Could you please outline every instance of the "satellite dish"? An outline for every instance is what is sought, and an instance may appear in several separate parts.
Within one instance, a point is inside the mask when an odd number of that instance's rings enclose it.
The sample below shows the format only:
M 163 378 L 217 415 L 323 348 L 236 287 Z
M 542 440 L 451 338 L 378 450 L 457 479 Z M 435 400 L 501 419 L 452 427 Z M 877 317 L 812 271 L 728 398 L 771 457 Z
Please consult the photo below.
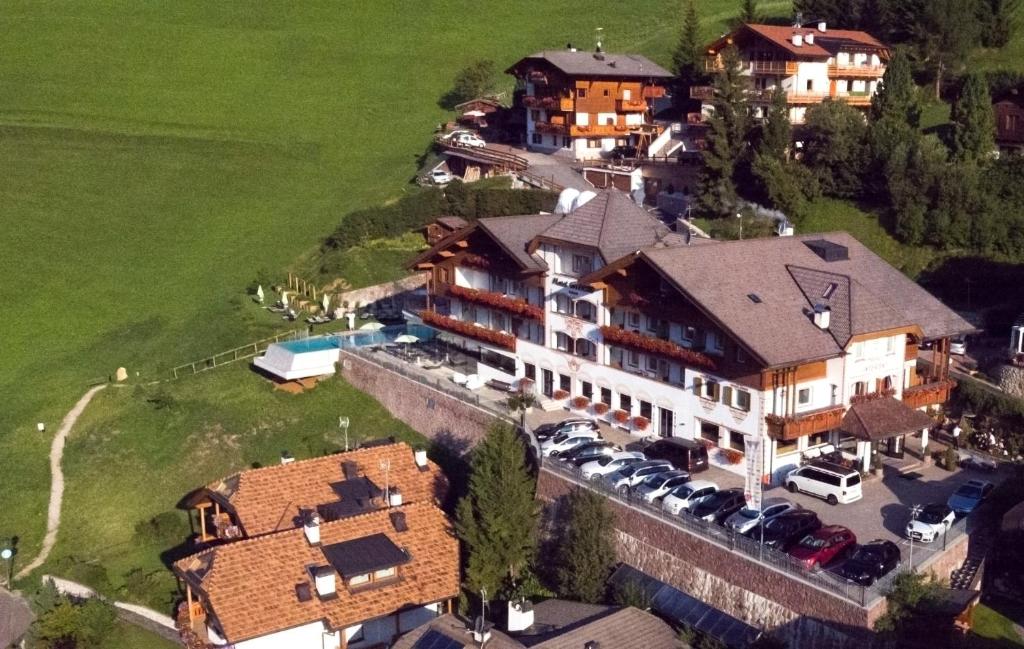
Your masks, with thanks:
M 595 192 L 587 190 L 580 193 L 576 198 L 573 203 L 572 210 L 577 209 L 585 204 L 597 196 Z
M 566 188 L 560 193 L 554 212 L 557 214 L 567 214 L 573 210 L 576 199 L 580 196 L 580 191 L 573 188 Z

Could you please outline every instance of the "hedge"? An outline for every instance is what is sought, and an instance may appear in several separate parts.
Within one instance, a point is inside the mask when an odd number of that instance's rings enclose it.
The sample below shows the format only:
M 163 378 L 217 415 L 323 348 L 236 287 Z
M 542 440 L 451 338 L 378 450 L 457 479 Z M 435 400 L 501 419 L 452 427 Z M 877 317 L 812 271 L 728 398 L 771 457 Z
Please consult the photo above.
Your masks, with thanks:
M 423 227 L 442 216 L 459 216 L 470 222 L 483 217 L 529 214 L 553 210 L 558 194 L 548 191 L 495 188 L 473 189 L 456 181 L 444 188 L 418 188 L 394 203 L 355 211 L 347 214 L 335 231 L 324 240 L 322 247 L 324 251 L 350 248 L 374 239 L 395 237 Z

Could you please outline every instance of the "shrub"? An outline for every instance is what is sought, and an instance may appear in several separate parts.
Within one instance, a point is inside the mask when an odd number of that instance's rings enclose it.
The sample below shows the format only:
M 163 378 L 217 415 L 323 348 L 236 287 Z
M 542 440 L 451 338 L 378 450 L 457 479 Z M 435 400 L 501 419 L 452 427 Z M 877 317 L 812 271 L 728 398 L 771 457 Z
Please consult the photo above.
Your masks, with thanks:
M 953 471 L 956 469 L 958 462 L 958 455 L 956 451 L 953 447 L 947 447 L 944 454 L 943 461 L 944 468 L 948 471 Z
M 534 380 L 525 377 L 519 380 L 519 392 L 532 392 L 534 388 L 535 384 Z
M 149 519 L 136 523 L 134 531 L 134 539 L 141 544 L 151 544 L 169 547 L 178 544 L 187 539 L 190 533 L 190 529 L 180 513 L 176 511 L 165 511 Z
M 599 415 L 603 415 L 608 412 L 610 408 L 608 404 L 601 402 L 596 402 L 593 407 L 595 414 Z
M 616 422 L 621 424 L 625 424 L 629 421 L 630 417 L 629 413 L 624 410 L 619 409 L 621 410 L 617 410 L 613 413 L 613 417 Z
M 615 586 L 613 592 L 613 600 L 615 604 L 625 607 L 633 607 L 643 610 L 649 609 L 651 604 L 651 598 L 644 589 L 637 581 L 629 580 Z
M 578 410 L 586 409 L 589 405 L 590 401 L 587 397 L 583 396 L 577 396 L 572 399 L 571 403 L 572 407 Z
M 55 607 L 41 615 L 36 626 L 38 637 L 44 641 L 51 647 L 70 647 L 78 649 L 87 649 L 100 646 L 102 642 L 114 630 L 116 614 L 112 606 L 99 599 L 89 599 L 79 605 L 64 597 Z
M 62 577 L 84 584 L 100 592 L 110 592 L 111 588 L 109 577 L 105 568 L 100 564 L 85 561 L 73 556 L 67 556 L 58 561 L 55 573 Z
M 170 609 L 179 597 L 174 578 L 168 571 L 159 570 L 147 573 L 141 569 L 137 568 L 125 573 L 123 590 L 132 601 L 146 604 L 158 609 Z
M 553 392 L 553 399 L 558 400 L 562 400 L 566 399 L 570 396 L 568 392 L 564 390 L 558 389 Z
M 632 427 L 637 430 L 642 431 L 646 430 L 651 422 L 646 418 L 641 416 L 637 416 L 632 418 Z

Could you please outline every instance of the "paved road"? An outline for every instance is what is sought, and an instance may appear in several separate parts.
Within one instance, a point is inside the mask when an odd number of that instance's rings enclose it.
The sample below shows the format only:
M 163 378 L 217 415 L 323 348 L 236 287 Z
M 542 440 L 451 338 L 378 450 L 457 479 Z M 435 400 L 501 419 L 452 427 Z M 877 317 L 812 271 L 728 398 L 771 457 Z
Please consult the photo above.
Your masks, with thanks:
M 20 579 L 27 576 L 45 561 L 55 544 L 60 523 L 62 501 L 64 489 L 64 478 L 61 465 L 65 441 L 73 426 L 95 394 L 108 386 L 104 384 L 89 389 L 63 419 L 56 435 L 53 440 L 50 453 L 51 487 L 47 519 L 47 531 L 39 554 L 16 574 L 16 578 Z

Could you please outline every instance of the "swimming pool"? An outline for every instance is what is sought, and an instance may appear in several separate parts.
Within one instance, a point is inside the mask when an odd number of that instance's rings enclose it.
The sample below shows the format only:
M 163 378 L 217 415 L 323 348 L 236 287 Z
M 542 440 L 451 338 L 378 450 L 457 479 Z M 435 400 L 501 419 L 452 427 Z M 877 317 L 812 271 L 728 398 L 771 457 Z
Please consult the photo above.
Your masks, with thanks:
M 405 334 L 415 335 L 421 341 L 429 341 L 435 337 L 436 331 L 423 325 L 415 324 L 389 326 L 377 332 L 368 331 L 338 335 L 317 336 L 309 338 L 278 343 L 281 347 L 293 353 L 300 353 L 322 351 L 340 348 L 344 349 L 382 344 L 386 342 L 393 342 L 396 337 Z
M 339 346 L 335 337 L 315 337 L 311 338 L 283 342 L 278 344 L 289 352 L 296 353 L 300 353 L 322 351 L 333 349 L 337 349 Z

